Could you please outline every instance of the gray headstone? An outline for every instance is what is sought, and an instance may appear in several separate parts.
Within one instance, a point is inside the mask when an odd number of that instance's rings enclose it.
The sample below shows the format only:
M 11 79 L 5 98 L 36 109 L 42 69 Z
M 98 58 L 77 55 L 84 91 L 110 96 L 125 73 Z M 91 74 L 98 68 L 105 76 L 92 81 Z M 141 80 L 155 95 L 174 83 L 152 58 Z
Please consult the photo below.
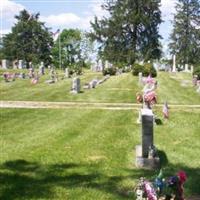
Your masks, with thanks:
M 39 74 L 44 75 L 45 74 L 45 70 L 44 72 L 45 69 L 44 64 L 42 61 L 39 68 Z
M 68 78 L 69 78 L 69 72 L 68 68 L 65 68 L 65 77 Z
M 75 77 L 72 81 L 72 88 L 71 92 L 76 94 L 77 93 L 81 92 L 80 91 L 80 78 Z
M 142 85 L 143 81 L 142 71 L 141 73 L 140 71 L 138 75 L 139 77 L 139 85 Z
M 15 60 L 11 63 L 13 64 L 13 69 L 17 69 L 18 67 L 18 62 L 19 61 Z
M 8 67 L 8 61 L 5 59 L 3 59 L 2 62 L 2 67 L 3 69 L 7 69 Z
M 154 119 L 152 110 L 148 109 L 143 109 L 141 110 L 142 128 L 142 155 L 144 158 L 148 158 L 149 148 L 149 147 L 153 146 L 153 127 Z

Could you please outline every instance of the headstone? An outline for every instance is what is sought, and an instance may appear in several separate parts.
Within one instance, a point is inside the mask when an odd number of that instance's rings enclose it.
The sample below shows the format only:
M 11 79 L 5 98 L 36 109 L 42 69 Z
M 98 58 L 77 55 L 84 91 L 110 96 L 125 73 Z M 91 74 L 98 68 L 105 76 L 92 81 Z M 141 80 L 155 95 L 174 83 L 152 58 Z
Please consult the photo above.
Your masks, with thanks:
M 19 60 L 18 68 L 21 69 L 23 68 L 23 60 Z
M 139 72 L 138 77 L 139 75 L 139 85 L 142 85 L 143 83 L 143 79 L 142 72 Z
M 106 59 L 105 64 L 105 69 L 109 68 L 109 63 Z
M 69 69 L 67 68 L 65 68 L 65 78 L 69 78 Z
M 45 71 L 44 63 L 42 61 L 39 68 L 39 73 L 40 75 L 44 75 L 45 74 L 44 69 Z
M 153 131 L 154 117 L 153 113 L 151 109 L 148 109 L 144 108 L 146 109 L 141 109 L 141 117 L 142 125 L 141 129 L 142 135 L 141 133 L 142 144 L 136 146 L 136 166 L 142 168 L 154 169 L 159 167 L 160 163 L 160 160 L 156 153 L 156 151 L 153 142 Z
M 191 66 L 191 70 L 190 70 L 193 75 L 194 70 L 194 66 L 192 64 Z
M 185 72 L 189 72 L 188 65 L 189 64 L 185 64 Z
M 75 77 L 72 81 L 72 86 L 71 93 L 72 93 L 76 94 L 80 92 L 80 78 Z
M 5 59 L 3 59 L 2 62 L 2 67 L 3 69 L 7 69 L 8 67 L 8 61 Z
M 173 55 L 173 65 L 172 72 L 176 72 L 176 55 Z
M 18 67 L 18 62 L 19 61 L 15 60 L 11 63 L 13 64 L 13 69 L 17 69 Z

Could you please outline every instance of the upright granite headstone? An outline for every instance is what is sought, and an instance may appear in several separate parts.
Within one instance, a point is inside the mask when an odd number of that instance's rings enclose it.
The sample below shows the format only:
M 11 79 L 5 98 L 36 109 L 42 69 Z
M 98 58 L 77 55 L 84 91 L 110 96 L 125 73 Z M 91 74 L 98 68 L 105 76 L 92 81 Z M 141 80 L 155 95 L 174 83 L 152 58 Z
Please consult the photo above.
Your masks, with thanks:
M 141 109 L 141 122 L 142 120 L 141 134 L 142 144 L 136 146 L 136 166 L 140 168 L 143 168 L 154 169 L 158 168 L 160 164 L 160 160 L 158 156 L 156 154 L 155 148 L 153 142 L 153 132 L 154 116 L 152 110 L 150 109 L 144 108 L 146 109 Z
M 141 85 L 143 84 L 143 79 L 142 72 L 139 72 L 138 77 L 139 75 L 139 80 L 138 84 Z
M 42 61 L 39 68 L 39 73 L 40 75 L 44 75 L 45 73 L 44 69 L 45 71 L 44 63 Z
M 69 72 L 68 68 L 65 68 L 65 78 L 69 78 Z
M 173 65 L 172 72 L 176 72 L 176 55 L 173 55 Z
M 76 94 L 80 92 L 80 78 L 75 77 L 72 81 L 72 86 L 71 93 L 72 93 Z
M 5 59 L 3 59 L 2 62 L 2 67 L 3 69 L 7 69 L 8 67 L 8 61 Z
M 23 68 L 23 60 L 19 60 L 18 68 L 21 69 Z
M 142 155 L 144 158 L 148 158 L 149 147 L 153 146 L 153 129 L 154 117 L 153 113 L 151 109 L 142 109 L 141 111 L 142 127 Z
M 185 64 L 185 72 L 190 72 L 188 68 L 188 64 Z
M 13 68 L 13 69 L 17 69 L 18 67 L 18 62 L 19 61 L 15 60 L 12 62 Z

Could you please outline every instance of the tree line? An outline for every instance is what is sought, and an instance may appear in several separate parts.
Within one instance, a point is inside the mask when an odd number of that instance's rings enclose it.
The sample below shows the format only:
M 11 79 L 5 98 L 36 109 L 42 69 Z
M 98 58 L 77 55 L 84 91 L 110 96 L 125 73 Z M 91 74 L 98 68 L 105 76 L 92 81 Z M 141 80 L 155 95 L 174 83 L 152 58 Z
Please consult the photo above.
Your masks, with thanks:
M 58 68 L 60 60 L 62 67 L 81 67 L 88 66 L 91 61 L 90 56 L 94 50 L 94 43 L 98 44 L 98 57 L 104 61 L 106 60 L 118 67 L 123 66 L 132 65 L 136 62 L 143 61 L 152 61 L 156 59 L 160 59 L 163 55 L 161 41 L 162 37 L 159 33 L 159 26 L 162 22 L 160 6 L 161 6 L 161 0 L 108 0 L 103 3 L 102 8 L 107 11 L 108 15 L 100 19 L 96 15 L 91 25 L 92 30 L 88 33 L 83 32 L 78 29 L 65 29 L 61 32 L 59 40 L 53 41 L 53 37 L 51 29 L 47 28 L 44 23 L 39 21 L 39 13 L 32 15 L 26 10 L 21 11 L 18 16 L 14 16 L 17 20 L 16 24 L 12 27 L 12 31 L 4 37 L 1 45 L 0 54 L 1 58 L 12 60 L 19 59 L 25 60 L 27 64 L 31 62 L 35 63 L 44 62 L 45 66 L 53 64 Z M 200 64 L 200 0 L 177 0 L 175 10 L 174 18 L 172 22 L 173 28 L 170 38 L 169 48 L 171 55 L 176 54 L 177 61 L 181 64 L 189 64 L 196 65 Z

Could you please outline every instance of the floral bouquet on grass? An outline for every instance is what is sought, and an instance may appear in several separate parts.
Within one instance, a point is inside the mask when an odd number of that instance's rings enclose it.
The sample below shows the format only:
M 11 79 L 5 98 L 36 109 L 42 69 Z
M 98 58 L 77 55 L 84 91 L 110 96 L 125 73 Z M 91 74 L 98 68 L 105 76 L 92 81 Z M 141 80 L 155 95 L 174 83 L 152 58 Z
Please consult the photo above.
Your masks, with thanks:
M 153 181 L 149 181 L 141 177 L 139 182 L 135 188 L 136 200 L 184 200 L 183 191 L 183 185 L 187 178 L 186 174 L 184 171 L 180 171 L 174 176 L 163 178 L 162 171 L 163 170 L 161 170 L 158 176 Z

